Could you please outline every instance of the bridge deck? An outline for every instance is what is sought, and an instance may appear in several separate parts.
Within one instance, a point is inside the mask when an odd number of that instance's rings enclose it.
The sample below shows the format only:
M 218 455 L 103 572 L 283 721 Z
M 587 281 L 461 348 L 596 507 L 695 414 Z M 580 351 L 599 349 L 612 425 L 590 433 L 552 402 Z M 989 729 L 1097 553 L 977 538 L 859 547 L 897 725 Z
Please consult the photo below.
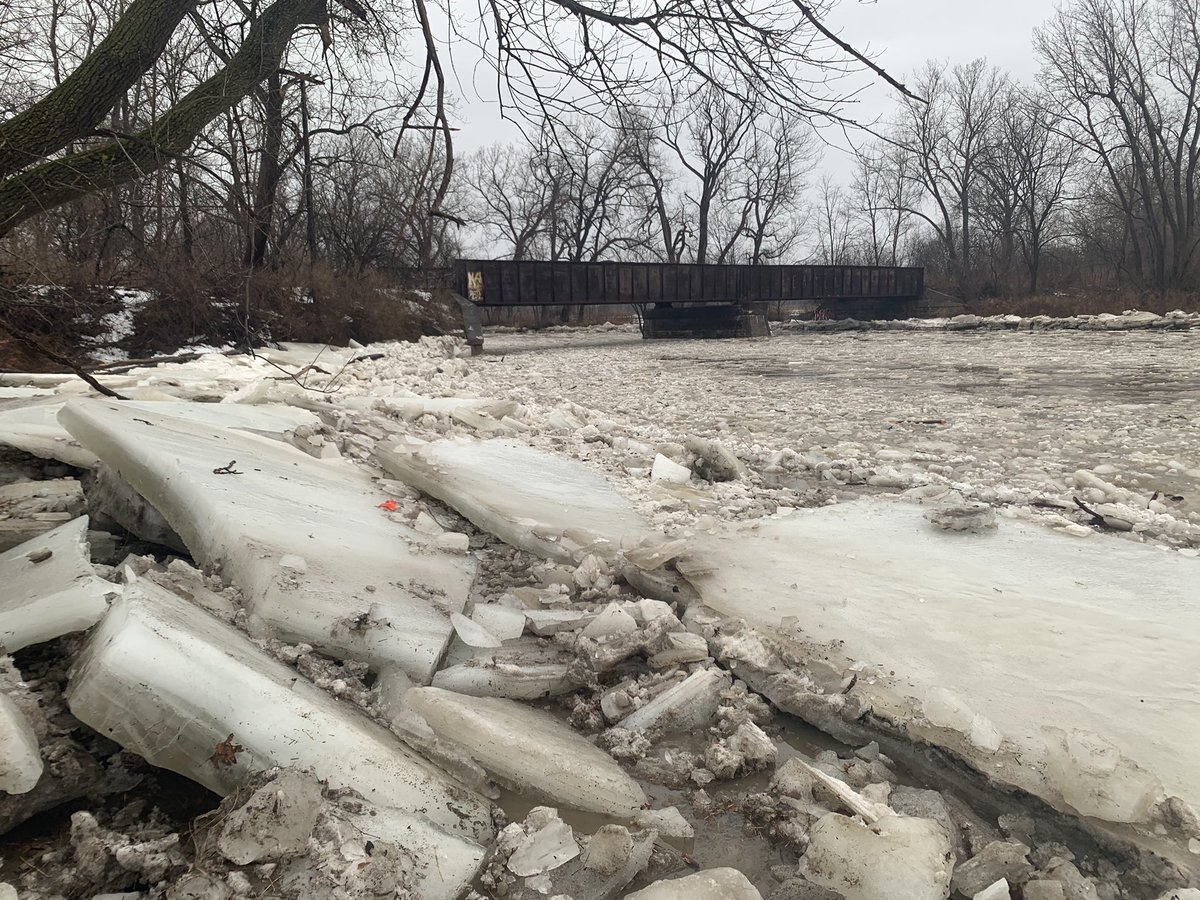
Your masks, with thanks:
M 614 305 L 683 302 L 722 304 L 810 300 L 917 300 L 924 292 L 924 269 L 912 267 L 826 266 L 793 265 L 771 266 L 600 262 L 588 263 L 458 259 L 453 270 L 454 291 L 481 307 L 565 305 Z

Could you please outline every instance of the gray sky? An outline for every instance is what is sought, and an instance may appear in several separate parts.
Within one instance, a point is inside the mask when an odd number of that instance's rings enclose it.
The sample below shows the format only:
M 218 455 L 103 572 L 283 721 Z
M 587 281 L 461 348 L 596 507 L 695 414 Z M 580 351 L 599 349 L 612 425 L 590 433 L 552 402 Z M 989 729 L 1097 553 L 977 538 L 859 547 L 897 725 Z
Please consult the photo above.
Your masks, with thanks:
M 827 23 L 839 30 L 842 37 L 860 49 L 870 50 L 878 63 L 899 80 L 931 58 L 960 63 L 982 56 L 1020 80 L 1030 80 L 1037 69 L 1032 48 L 1032 31 L 1054 12 L 1051 0 L 933 0 L 843 0 Z M 500 120 L 493 75 L 487 65 L 479 65 L 478 51 L 459 41 L 453 51 L 454 70 L 459 80 L 458 91 L 463 98 L 461 130 L 455 137 L 458 151 L 465 153 L 492 142 L 520 139 L 516 128 Z M 861 83 L 868 85 L 848 113 L 862 122 L 886 114 L 892 105 L 889 87 L 864 76 Z M 823 166 L 840 180 L 850 171 L 845 155 L 830 147 Z

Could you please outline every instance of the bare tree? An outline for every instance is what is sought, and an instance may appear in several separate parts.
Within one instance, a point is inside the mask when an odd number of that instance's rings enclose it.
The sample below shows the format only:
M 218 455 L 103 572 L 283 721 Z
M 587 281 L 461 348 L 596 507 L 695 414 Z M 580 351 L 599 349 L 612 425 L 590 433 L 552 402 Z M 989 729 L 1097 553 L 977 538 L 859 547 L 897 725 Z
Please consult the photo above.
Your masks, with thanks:
M 937 236 L 958 276 L 961 291 L 969 298 L 975 294 L 976 280 L 973 256 L 975 211 L 973 207 L 1006 79 L 998 70 L 982 59 L 951 68 L 931 62 L 915 77 L 916 90 L 929 101 L 925 104 L 905 97 L 902 110 L 888 137 L 916 162 L 908 179 L 915 189 L 903 211 L 923 219 Z
M 667 121 L 662 124 L 660 139 L 682 169 L 692 177 L 694 192 L 688 195 L 693 205 L 696 231 L 695 263 L 708 263 L 714 220 L 714 207 L 730 172 L 744 151 L 760 108 L 750 101 L 742 102 L 731 98 L 721 89 L 708 87 L 693 94 L 686 103 L 672 110 Z
M 1043 62 L 1042 82 L 1054 104 L 1052 110 L 1060 129 L 1072 136 L 1105 171 L 1112 194 L 1124 211 L 1137 265 L 1151 285 L 1162 292 L 1191 283 L 1200 233 L 1197 208 L 1200 166 L 1200 2 L 1196 0 L 1073 0 L 1061 7 L 1034 39 Z
M 829 176 L 825 174 L 818 186 L 816 221 L 816 236 L 820 248 L 813 258 L 814 262 L 829 265 L 847 265 L 852 263 L 852 213 L 849 200 L 844 189 L 833 181 Z
M 912 228 L 915 217 L 910 210 L 918 201 L 914 170 L 918 162 L 901 148 L 882 142 L 856 152 L 852 207 L 856 214 L 860 242 L 863 248 L 862 257 L 872 265 L 899 265 L 902 245 Z

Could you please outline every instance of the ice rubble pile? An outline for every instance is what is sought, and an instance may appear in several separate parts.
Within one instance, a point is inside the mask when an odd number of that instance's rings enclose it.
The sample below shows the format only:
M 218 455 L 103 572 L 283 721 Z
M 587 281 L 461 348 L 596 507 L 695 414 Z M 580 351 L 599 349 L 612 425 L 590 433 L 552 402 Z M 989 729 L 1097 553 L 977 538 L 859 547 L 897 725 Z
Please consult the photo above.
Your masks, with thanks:
M 806 532 L 804 516 L 765 499 L 756 474 L 721 442 L 692 435 L 650 443 L 582 407 L 461 396 L 480 378 L 449 340 L 328 354 L 315 372 L 312 348 L 287 348 L 263 359 L 211 358 L 108 378 L 135 401 L 93 400 L 70 379 L 0 378 L 28 393 L 0 412 L 0 443 L 49 461 L 13 491 L 28 540 L 1 555 L 0 643 L 19 658 L 0 662 L 0 809 L 0 831 L 70 799 L 128 789 L 127 757 L 96 747 L 90 733 L 223 795 L 218 811 L 188 826 L 132 804 L 73 814 L 68 841 L 21 874 L 24 897 L 134 889 L 156 897 L 454 897 L 477 890 L 510 898 L 725 897 L 1095 898 L 1117 896 L 1119 874 L 1086 839 L 1067 846 L 1060 821 L 1019 807 L 989 822 L 954 795 L 907 786 L 897 761 L 914 738 L 939 744 L 986 772 L 1171 859 L 1152 871 L 1161 885 L 1186 885 L 1187 835 L 1200 839 L 1191 810 L 1162 786 L 1190 800 L 1182 775 L 1129 736 L 1186 700 L 1133 663 L 1127 692 L 1107 684 L 1098 719 L 1126 717 L 1126 695 L 1147 700 L 1116 745 L 1072 725 L 1075 709 L 1048 709 L 1060 731 L 1023 734 L 1036 721 L 977 704 L 1001 676 L 1077 687 L 1066 611 L 1055 672 L 986 655 L 999 628 L 1028 629 L 1030 605 L 1044 615 L 1069 604 L 1107 615 L 1089 641 L 1153 640 L 1182 668 L 1190 622 L 1157 632 L 1159 611 L 1188 614 L 1188 569 L 1141 569 L 1143 547 L 1117 550 L 1129 584 L 1077 590 L 1055 575 L 1087 567 L 1101 583 L 1112 569 L 1098 546 L 1048 561 L 1045 595 L 1024 596 L 1015 584 L 941 576 L 943 542 L 996 540 L 1026 561 L 1040 553 L 1028 531 L 974 509 L 931 516 L 945 534 L 920 521 L 826 517 Z M 772 842 L 785 862 L 768 875 L 694 861 L 712 821 L 734 812 Z M 780 740 L 774 709 L 796 713 L 860 749 L 802 754 Z M 188 555 L 207 570 L 122 552 L 90 519 Z M 896 572 L 889 536 L 916 533 L 924 557 Z M 904 641 L 880 625 L 890 596 L 913 604 Z M 1142 617 L 1128 614 L 1133 585 L 1164 577 L 1170 576 Z M 654 808 L 645 785 L 689 792 L 690 803 Z M 510 823 L 500 808 L 513 795 L 543 804 Z M 862 725 L 873 712 L 909 730 L 880 728 L 886 754 Z M 978 680 L 953 685 L 965 653 L 979 663 Z M 858 574 L 854 604 L 836 596 L 848 570 Z M 1091 503 L 1121 501 L 1082 475 Z M 887 652 L 921 646 L 927 669 Z M 267 376 L 290 365 L 307 384 Z M 860 543 L 881 557 L 847 564 Z M 926 697 L 914 710 L 898 687 Z M 805 546 L 803 561 L 779 547 Z

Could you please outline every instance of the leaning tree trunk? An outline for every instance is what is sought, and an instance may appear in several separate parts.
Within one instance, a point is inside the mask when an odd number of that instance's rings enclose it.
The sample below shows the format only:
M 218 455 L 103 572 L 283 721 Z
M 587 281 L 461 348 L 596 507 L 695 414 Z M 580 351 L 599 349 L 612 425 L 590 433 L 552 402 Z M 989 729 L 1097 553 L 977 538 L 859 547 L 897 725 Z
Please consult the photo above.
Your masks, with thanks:
M 281 74 L 277 70 L 268 76 L 265 93 L 264 137 L 254 201 L 251 235 L 245 261 L 249 267 L 260 268 L 265 261 L 271 234 L 277 190 L 282 172 L 280 157 L 282 142 L 284 93 Z
M 133 0 L 111 31 L 77 68 L 42 99 L 21 113 L 0 124 L 0 179 L 31 165 L 77 140 L 89 137 L 128 89 L 157 60 L 177 26 L 197 5 L 197 0 Z
M 328 15 L 325 0 L 277 0 L 254 23 L 241 47 L 220 71 L 187 94 L 155 124 L 135 134 L 37 166 L 12 177 L 0 184 L 0 238 L 21 222 L 45 210 L 100 190 L 122 184 L 158 170 L 184 153 L 204 129 L 217 116 L 234 106 L 268 75 L 276 70 L 296 29 L 303 24 L 325 24 Z

